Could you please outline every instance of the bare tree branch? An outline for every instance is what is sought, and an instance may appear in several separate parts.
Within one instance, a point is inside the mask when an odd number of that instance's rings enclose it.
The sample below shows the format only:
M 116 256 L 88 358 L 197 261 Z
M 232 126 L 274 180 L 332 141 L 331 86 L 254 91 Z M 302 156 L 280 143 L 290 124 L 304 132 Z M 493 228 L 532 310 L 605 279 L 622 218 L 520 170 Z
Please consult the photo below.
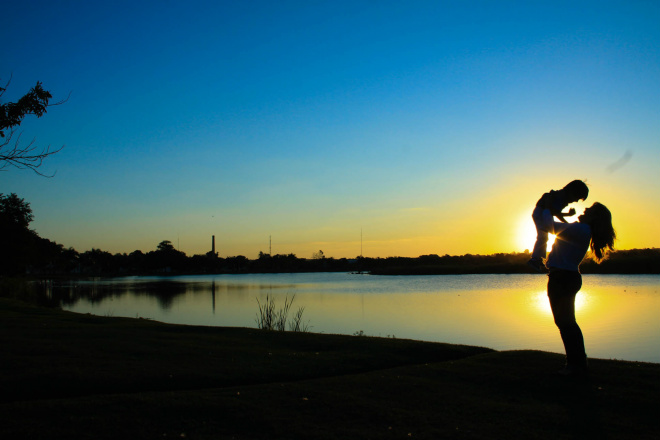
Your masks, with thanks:
M 15 131 L 11 130 L 9 134 L 0 145 L 0 171 L 8 171 L 4 168 L 11 166 L 20 169 L 29 169 L 42 176 L 47 177 L 54 177 L 55 173 L 48 175 L 41 172 L 37 169 L 42 165 L 44 159 L 62 150 L 64 146 L 54 150 L 51 149 L 50 145 L 40 149 L 34 145 L 35 141 L 34 139 L 25 146 L 21 146 L 21 139 L 22 133 L 19 133 L 12 148 L 5 151 L 2 150 L 12 142 Z
M 54 103 L 48 103 L 52 96 L 48 90 L 44 90 L 40 81 L 25 95 L 17 101 L 4 104 L 0 103 L 0 171 L 4 171 L 10 166 L 20 169 L 29 169 L 44 177 L 52 177 L 56 174 L 47 175 L 37 170 L 46 158 L 62 150 L 64 146 L 54 150 L 49 146 L 40 149 L 34 145 L 34 139 L 23 147 L 20 142 L 22 133 L 19 133 L 12 147 L 8 147 L 16 133 L 15 129 L 20 125 L 24 117 L 28 115 L 43 116 L 46 112 L 48 107 L 57 106 L 67 102 L 70 97 L 71 93 L 64 99 Z M 12 79 L 11 75 L 4 87 L 0 87 L 0 98 L 3 96 Z

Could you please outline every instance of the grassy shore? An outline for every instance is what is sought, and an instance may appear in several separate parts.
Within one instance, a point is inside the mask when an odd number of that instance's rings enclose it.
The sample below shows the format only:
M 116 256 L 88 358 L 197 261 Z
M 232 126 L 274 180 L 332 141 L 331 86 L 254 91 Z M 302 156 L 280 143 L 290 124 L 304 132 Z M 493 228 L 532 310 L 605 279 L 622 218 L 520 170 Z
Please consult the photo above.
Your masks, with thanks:
M 394 339 L 172 325 L 146 320 L 81 315 L 0 298 L 0 415 L 0 437 L 8 439 L 168 439 L 388 439 L 392 438 L 539 439 L 660 439 L 660 421 L 656 410 L 660 393 L 660 364 L 591 359 L 592 374 L 586 379 L 565 378 L 553 374 L 564 362 L 561 355 L 535 351 L 495 351 L 485 348 Z

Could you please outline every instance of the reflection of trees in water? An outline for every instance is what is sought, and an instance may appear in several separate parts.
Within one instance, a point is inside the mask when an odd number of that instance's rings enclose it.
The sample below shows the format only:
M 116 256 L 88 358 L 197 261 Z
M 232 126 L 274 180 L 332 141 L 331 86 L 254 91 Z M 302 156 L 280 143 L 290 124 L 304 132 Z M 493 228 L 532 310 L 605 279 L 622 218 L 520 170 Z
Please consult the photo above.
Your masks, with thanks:
M 176 297 L 186 294 L 189 284 L 165 280 L 158 281 L 148 282 L 121 283 L 97 281 L 85 281 L 59 285 L 54 283 L 47 287 L 45 294 L 51 304 L 58 306 L 71 306 L 82 300 L 86 300 L 93 304 L 99 304 L 106 299 L 118 299 L 128 295 L 154 297 L 163 309 L 169 309 Z
M 145 296 L 156 298 L 158 302 L 163 309 L 169 309 L 172 305 L 173 301 L 177 296 L 184 295 L 187 291 L 188 284 L 171 281 L 161 281 L 159 282 L 152 282 L 136 285 L 137 288 L 132 292 L 136 295 L 147 295 Z
M 226 300 L 234 300 L 238 297 L 252 297 L 256 294 L 271 293 L 276 290 L 289 292 L 298 286 L 291 284 L 251 283 L 226 283 L 215 280 L 203 281 L 177 281 L 168 279 L 140 280 L 116 280 L 99 278 L 95 279 L 59 281 L 46 281 L 39 284 L 40 295 L 47 305 L 58 307 L 71 307 L 81 301 L 86 301 L 93 305 L 100 305 L 103 301 L 116 300 L 128 297 L 146 297 L 156 299 L 160 308 L 166 310 L 171 308 L 176 298 L 185 294 L 200 295 L 209 295 L 209 302 L 214 311 L 217 305 L 222 303 Z

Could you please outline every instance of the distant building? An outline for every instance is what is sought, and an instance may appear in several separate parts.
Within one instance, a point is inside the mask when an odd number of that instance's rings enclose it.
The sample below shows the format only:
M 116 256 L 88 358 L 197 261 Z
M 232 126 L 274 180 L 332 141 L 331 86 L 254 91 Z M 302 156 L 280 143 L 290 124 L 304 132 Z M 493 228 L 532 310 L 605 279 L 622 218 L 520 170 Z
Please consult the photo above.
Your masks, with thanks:
M 215 247 L 215 237 L 216 236 L 212 235 L 212 247 L 211 251 L 206 254 L 206 255 L 210 257 L 217 258 L 218 256 L 218 252 L 216 252 Z

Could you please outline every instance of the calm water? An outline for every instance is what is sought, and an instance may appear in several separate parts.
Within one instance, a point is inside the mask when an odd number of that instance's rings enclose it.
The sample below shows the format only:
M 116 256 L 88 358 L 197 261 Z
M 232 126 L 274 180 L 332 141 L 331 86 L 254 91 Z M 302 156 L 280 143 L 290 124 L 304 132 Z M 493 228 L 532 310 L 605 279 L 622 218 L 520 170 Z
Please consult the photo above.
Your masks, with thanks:
M 293 312 L 304 306 L 304 321 L 309 323 L 311 332 L 349 334 L 360 332 L 370 336 L 393 337 L 484 346 L 499 350 L 532 349 L 564 353 L 558 331 L 554 325 L 545 292 L 546 276 L 537 275 L 375 276 L 340 273 L 313 273 L 309 274 L 260 274 L 160 277 L 131 277 L 91 281 L 79 281 L 53 288 L 52 295 L 61 300 L 63 309 L 106 316 L 142 317 L 170 323 L 219 326 L 256 327 L 257 297 L 262 304 L 268 295 L 274 297 L 278 307 L 295 294 Z M 584 275 L 582 290 L 576 301 L 577 317 L 584 334 L 588 355 L 595 358 L 635 360 L 660 363 L 660 275 Z

